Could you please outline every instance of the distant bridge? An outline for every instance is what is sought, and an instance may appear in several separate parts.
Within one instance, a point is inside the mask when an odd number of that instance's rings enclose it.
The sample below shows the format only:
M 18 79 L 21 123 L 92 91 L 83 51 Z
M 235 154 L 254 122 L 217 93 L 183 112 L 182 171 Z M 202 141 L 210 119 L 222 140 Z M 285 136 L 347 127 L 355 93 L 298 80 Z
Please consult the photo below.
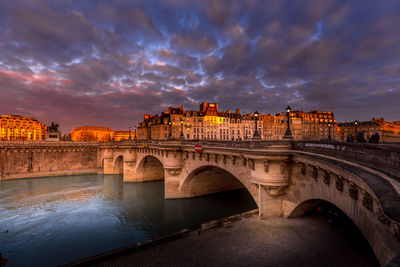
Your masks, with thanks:
M 122 174 L 125 182 L 141 182 L 159 180 L 165 180 L 165 199 L 194 197 L 239 188 L 246 188 L 258 205 L 260 218 L 277 217 L 296 217 L 304 215 L 318 205 L 320 200 L 330 202 L 342 210 L 356 224 L 368 241 L 381 264 L 386 265 L 400 253 L 400 146 L 345 143 L 293 141 L 258 141 L 244 142 L 222 141 L 163 141 L 144 141 L 138 142 L 127 141 L 118 143 L 102 143 L 99 147 L 104 174 Z M 195 148 L 195 144 L 201 144 L 201 150 Z

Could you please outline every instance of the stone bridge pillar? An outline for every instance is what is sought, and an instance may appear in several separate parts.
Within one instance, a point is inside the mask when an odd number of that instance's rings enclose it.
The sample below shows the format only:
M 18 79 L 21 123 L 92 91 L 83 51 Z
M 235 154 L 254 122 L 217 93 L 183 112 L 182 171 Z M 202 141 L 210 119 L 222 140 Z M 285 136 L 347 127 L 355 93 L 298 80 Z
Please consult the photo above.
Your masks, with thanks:
M 180 187 L 182 168 L 182 150 L 166 150 L 164 157 L 164 168 L 165 190 L 165 199 L 172 198 L 178 198 L 182 197 L 180 191 L 179 192 Z
M 114 163 L 113 160 L 113 149 L 107 148 L 105 148 L 103 154 L 104 152 L 104 158 L 103 173 L 106 174 L 113 174 Z
M 125 149 L 124 152 L 124 157 L 123 155 L 124 160 L 123 165 L 124 163 L 123 172 L 123 181 L 126 182 L 138 182 L 137 176 L 136 173 L 136 150 L 131 148 L 129 149 Z
M 290 168 L 290 162 L 287 156 L 272 156 L 264 157 L 260 156 L 256 158 L 252 157 L 254 161 L 254 166 L 252 172 L 251 170 L 252 183 L 256 184 L 258 188 L 259 204 L 259 217 L 262 218 L 279 217 L 283 216 L 283 205 L 282 197 L 285 193 L 285 189 L 289 186 Z

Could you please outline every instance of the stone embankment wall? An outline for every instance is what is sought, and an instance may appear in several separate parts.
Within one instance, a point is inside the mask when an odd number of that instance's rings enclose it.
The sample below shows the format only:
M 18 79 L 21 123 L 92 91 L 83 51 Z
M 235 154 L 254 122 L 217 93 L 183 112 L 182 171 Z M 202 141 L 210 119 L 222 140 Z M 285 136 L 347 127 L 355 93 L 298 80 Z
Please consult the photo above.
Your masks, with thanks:
M 377 169 L 395 177 L 400 177 L 400 145 L 372 144 L 353 143 L 341 142 L 336 143 L 328 142 L 298 141 L 292 142 L 293 149 L 327 155 L 337 158 L 346 160 Z
M 99 152 L 97 143 L 81 142 L 18 142 L 0 142 L 0 180 L 19 178 L 40 176 L 40 174 L 53 175 L 58 173 L 67 174 L 76 170 L 93 170 L 97 168 L 101 168 L 101 158 Z

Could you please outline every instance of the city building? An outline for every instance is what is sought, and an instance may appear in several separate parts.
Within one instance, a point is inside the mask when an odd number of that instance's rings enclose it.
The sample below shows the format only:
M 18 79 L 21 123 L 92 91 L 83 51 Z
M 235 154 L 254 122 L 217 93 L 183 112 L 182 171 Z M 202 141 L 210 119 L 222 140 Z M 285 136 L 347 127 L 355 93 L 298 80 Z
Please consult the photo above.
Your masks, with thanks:
M 118 130 L 114 131 L 112 128 L 100 126 L 81 126 L 72 130 L 70 134 L 71 141 L 107 141 L 111 140 L 118 141 L 129 140 L 130 136 L 132 140 L 135 138 L 135 131 L 128 130 Z
M 127 140 L 131 139 L 132 141 L 134 137 L 134 132 L 130 131 L 122 130 L 116 130 L 114 133 L 114 137 L 115 141 L 120 141 Z
M 76 128 L 71 131 L 71 140 L 74 141 L 103 141 L 114 140 L 115 133 L 114 132 L 111 128 L 106 127 L 92 126 L 82 126 Z
M 296 139 L 307 140 L 317 140 L 332 139 L 336 139 L 336 129 L 337 125 L 332 109 L 330 112 L 322 111 L 311 111 L 306 113 L 302 111 L 293 111 L 289 113 L 293 123 L 292 132 Z M 297 120 L 295 119 L 300 119 L 295 123 L 293 122 Z
M 369 121 L 358 121 L 339 123 L 338 126 L 337 133 L 338 139 L 342 141 L 346 141 L 350 136 L 356 137 L 358 132 L 363 132 L 365 138 L 367 142 L 372 136 L 376 132 L 379 136 L 379 142 L 400 142 L 400 121 L 393 122 L 387 121 L 383 118 L 376 119 L 374 118 Z
M 47 126 L 37 120 L 33 118 L 16 115 L 0 115 L 0 141 L 24 141 L 45 140 L 47 132 Z
M 159 140 L 181 138 L 192 140 L 239 140 L 241 141 L 258 139 L 263 140 L 281 140 L 285 133 L 287 126 L 287 116 L 286 112 L 279 113 L 275 115 L 269 114 L 250 113 L 242 115 L 239 108 L 235 112 L 218 110 L 218 103 L 210 103 L 202 102 L 198 111 L 186 110 L 181 106 L 176 108 L 170 107 L 159 115 L 144 115 L 143 121 L 138 124 L 138 140 L 153 139 Z M 295 140 L 315 140 L 334 139 L 336 136 L 336 123 L 333 112 L 319 111 L 312 111 L 308 112 L 298 111 L 291 111 L 289 115 L 291 131 Z

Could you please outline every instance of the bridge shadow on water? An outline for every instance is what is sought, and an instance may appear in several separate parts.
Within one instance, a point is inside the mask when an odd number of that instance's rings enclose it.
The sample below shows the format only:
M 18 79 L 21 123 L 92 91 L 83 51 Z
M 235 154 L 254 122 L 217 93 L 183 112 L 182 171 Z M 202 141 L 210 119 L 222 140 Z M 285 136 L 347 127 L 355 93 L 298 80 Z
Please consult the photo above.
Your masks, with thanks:
M 201 196 L 181 199 L 164 199 L 164 184 L 161 180 L 156 182 L 134 183 L 123 184 L 122 198 L 123 204 L 121 208 L 123 219 L 126 223 L 133 222 L 144 221 L 151 222 L 152 236 L 163 235 L 185 228 L 193 230 L 199 228 L 202 223 L 223 218 L 248 211 L 253 209 L 257 209 L 257 206 L 249 192 L 244 188 Z

